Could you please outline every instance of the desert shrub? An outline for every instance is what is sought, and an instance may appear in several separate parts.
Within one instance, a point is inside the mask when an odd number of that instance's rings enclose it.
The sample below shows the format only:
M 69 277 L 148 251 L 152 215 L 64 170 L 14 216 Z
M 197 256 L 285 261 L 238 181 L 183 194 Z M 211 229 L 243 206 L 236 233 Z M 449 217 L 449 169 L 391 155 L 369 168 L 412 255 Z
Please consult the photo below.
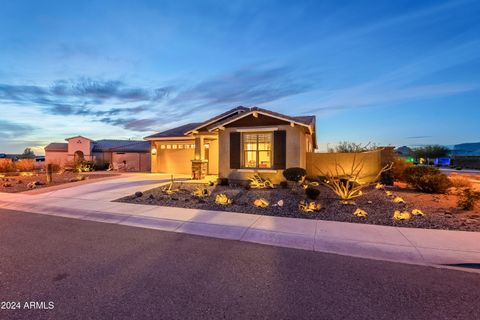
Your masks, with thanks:
M 302 168 L 298 167 L 294 167 L 290 168 L 287 168 L 287 169 L 283 171 L 283 176 L 284 176 L 286 180 L 290 181 L 297 182 L 301 181 L 306 175 L 306 170 Z
M 17 171 L 24 172 L 33 171 L 35 168 L 33 159 L 22 159 L 15 162 L 15 166 Z
M 459 188 L 471 188 L 472 186 L 472 182 L 467 178 L 458 174 L 453 174 L 449 176 L 449 180 L 451 181 L 452 185 L 452 187 Z
M 282 181 L 279 183 L 280 187 L 281 187 L 285 189 L 289 188 L 288 187 L 288 182 L 286 181 Z
M 110 165 L 110 163 L 108 162 L 95 162 L 93 166 L 93 169 L 96 171 L 105 171 L 109 169 Z
M 382 173 L 379 180 L 381 184 L 391 186 L 393 186 L 395 181 L 393 172 L 391 171 L 393 170 L 387 170 L 389 171 L 382 172 Z
M 462 209 L 463 210 L 473 210 L 476 202 L 480 197 L 480 193 L 472 191 L 471 189 L 467 188 L 459 195 L 457 203 L 458 207 Z
M 13 172 L 15 171 L 15 167 L 11 159 L 0 159 L 0 172 Z
M 441 173 L 439 169 L 434 167 L 420 166 L 415 166 L 406 168 L 404 173 L 406 178 L 406 181 L 410 186 L 419 191 L 429 193 L 446 193 L 447 189 L 451 187 L 451 183 L 447 176 Z
M 308 186 L 305 190 L 306 195 L 309 199 L 314 200 L 316 200 L 318 197 L 320 193 L 320 190 L 315 188 L 309 187 Z
M 55 173 L 56 173 L 60 172 L 61 168 L 60 164 L 53 162 L 49 163 L 45 165 L 45 170 L 47 170 L 47 167 L 50 163 L 52 167 L 52 172 Z
M 400 157 L 396 157 L 393 159 L 393 163 L 392 170 L 390 171 L 393 175 L 394 182 L 395 181 L 406 181 L 405 170 L 408 168 L 413 166 L 413 164 Z
M 218 178 L 218 185 L 223 186 L 228 186 L 229 184 L 229 179 L 227 178 Z
M 90 161 L 83 161 L 76 163 L 74 169 L 75 172 L 89 172 L 94 171 L 94 162 Z

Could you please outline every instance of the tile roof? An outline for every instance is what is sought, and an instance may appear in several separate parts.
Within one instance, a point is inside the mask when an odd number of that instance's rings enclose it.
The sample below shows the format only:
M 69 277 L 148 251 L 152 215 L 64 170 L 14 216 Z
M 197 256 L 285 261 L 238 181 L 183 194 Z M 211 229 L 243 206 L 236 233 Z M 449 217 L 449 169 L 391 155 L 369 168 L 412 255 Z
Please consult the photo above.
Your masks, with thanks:
M 114 140 L 105 139 L 99 140 L 94 142 L 93 148 L 92 152 L 108 152 L 106 151 L 115 152 L 150 152 L 150 142 L 146 141 L 126 140 Z
M 92 146 L 92 152 L 105 152 L 109 151 L 116 152 L 149 152 L 150 148 L 150 142 L 146 141 L 126 140 L 116 140 L 102 139 L 104 140 L 93 141 Z M 51 143 L 45 147 L 45 151 L 53 151 L 68 152 L 68 143 Z
M 202 123 L 189 123 L 184 125 L 177 127 L 161 132 L 145 137 L 145 139 L 152 138 L 175 137 L 183 137 L 185 134 L 187 132 L 194 129 L 200 125 Z
M 223 118 L 229 118 L 249 110 L 249 108 L 241 106 L 239 106 L 218 115 L 200 123 L 199 124 L 196 128 L 191 129 L 185 132 L 186 135 L 189 131 L 191 131 L 196 129 L 200 129 L 210 124 L 217 123 L 215 122 L 226 120 Z
M 315 121 L 315 116 L 311 116 L 293 117 L 282 114 L 276 112 L 261 108 L 255 107 L 251 107 L 243 113 L 237 115 L 215 123 L 208 127 L 208 130 L 211 130 L 224 124 L 229 123 L 244 116 L 245 113 L 257 111 L 276 117 L 284 118 L 284 119 L 292 121 L 308 126 L 313 126 Z
M 68 143 L 50 143 L 44 148 L 46 152 L 47 151 L 68 151 Z

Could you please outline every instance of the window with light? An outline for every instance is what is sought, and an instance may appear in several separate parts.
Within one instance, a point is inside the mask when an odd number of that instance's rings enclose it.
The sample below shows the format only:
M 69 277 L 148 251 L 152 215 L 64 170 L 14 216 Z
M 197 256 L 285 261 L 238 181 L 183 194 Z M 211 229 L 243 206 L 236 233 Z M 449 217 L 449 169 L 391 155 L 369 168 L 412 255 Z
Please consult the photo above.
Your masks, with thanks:
M 243 133 L 242 138 L 243 167 L 248 168 L 263 168 L 267 169 L 272 167 L 272 142 L 273 138 L 271 133 Z

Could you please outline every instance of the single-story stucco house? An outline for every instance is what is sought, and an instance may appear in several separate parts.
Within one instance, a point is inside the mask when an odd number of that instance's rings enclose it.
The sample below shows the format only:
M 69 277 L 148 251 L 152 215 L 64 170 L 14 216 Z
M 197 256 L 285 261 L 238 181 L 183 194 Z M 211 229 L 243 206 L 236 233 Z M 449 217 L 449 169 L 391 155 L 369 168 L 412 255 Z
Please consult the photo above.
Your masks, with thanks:
M 307 154 L 316 148 L 315 116 L 289 116 L 264 109 L 255 107 L 248 108 L 240 106 L 202 122 L 185 124 L 179 127 L 145 137 L 151 144 L 151 172 L 161 173 L 191 174 L 194 179 L 200 179 L 208 175 L 217 175 L 221 178 L 227 178 L 234 181 L 246 180 L 256 173 L 269 178 L 275 183 L 283 180 L 282 171 L 290 167 L 299 167 L 306 168 Z
M 147 141 L 121 140 L 102 140 L 94 141 L 88 138 L 81 136 L 77 136 L 65 139 L 68 143 L 51 143 L 45 147 L 45 163 L 56 163 L 63 167 L 66 163 L 81 160 L 92 161 L 98 163 L 107 163 L 112 164 L 114 169 L 122 169 L 128 171 L 144 171 L 149 172 L 151 163 L 150 154 L 150 143 Z

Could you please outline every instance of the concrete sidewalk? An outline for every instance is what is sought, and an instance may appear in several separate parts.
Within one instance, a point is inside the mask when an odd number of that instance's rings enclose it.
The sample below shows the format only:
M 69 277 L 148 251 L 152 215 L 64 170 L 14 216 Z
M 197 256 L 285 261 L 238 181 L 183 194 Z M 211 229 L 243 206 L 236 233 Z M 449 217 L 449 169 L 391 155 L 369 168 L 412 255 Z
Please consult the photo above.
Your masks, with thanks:
M 146 175 L 141 178 L 137 176 L 128 176 L 37 195 L 8 194 L 0 193 L 0 208 L 23 211 L 147 228 L 265 244 L 368 258 L 425 265 L 437 265 L 471 263 L 480 263 L 480 232 L 452 231 L 406 228 L 326 221 L 264 216 L 227 212 L 212 211 L 112 202 L 110 201 L 133 193 L 150 189 L 169 182 L 167 175 Z

